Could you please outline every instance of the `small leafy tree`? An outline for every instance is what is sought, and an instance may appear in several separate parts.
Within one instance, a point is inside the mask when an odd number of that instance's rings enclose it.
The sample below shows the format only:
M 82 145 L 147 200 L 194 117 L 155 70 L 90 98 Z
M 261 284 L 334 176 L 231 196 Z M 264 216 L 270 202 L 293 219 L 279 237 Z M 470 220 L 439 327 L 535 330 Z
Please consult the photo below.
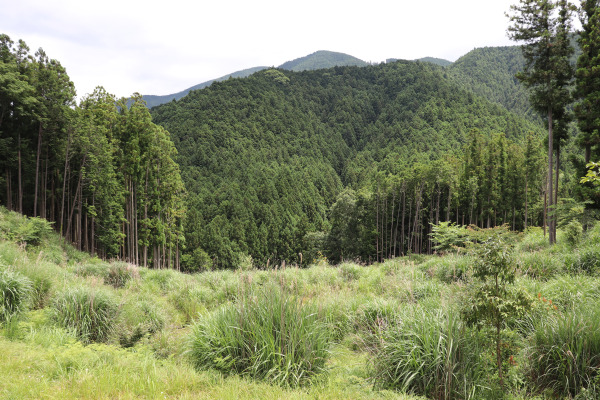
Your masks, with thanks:
M 501 343 L 502 345 L 501 333 L 511 319 L 520 317 L 531 308 L 531 300 L 525 292 L 512 289 L 515 280 L 516 264 L 513 259 L 512 250 L 505 242 L 501 235 L 495 235 L 474 249 L 477 260 L 473 272 L 474 276 L 478 281 L 473 288 L 468 304 L 462 311 L 463 317 L 468 325 L 489 329 L 496 345 L 496 358 L 500 385 L 503 386 Z
M 585 183 L 590 182 L 594 185 L 596 186 L 600 185 L 600 176 L 596 170 L 600 170 L 600 162 L 590 162 L 585 166 L 589 169 L 588 170 L 587 174 L 583 177 L 581 178 L 580 183 Z

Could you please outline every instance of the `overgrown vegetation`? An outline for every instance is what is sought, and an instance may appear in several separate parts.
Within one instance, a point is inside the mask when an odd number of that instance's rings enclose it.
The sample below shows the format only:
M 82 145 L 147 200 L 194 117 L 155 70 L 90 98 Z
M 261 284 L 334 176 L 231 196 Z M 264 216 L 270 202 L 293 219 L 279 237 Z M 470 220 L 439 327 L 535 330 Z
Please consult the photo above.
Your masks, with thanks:
M 122 396 L 182 398 L 311 398 L 315 397 L 371 399 L 383 398 L 482 399 L 533 399 L 542 392 L 547 398 L 592 398 L 597 391 L 600 348 L 597 332 L 600 270 L 590 266 L 600 239 L 600 225 L 583 233 L 579 243 L 549 246 L 538 228 L 510 239 L 514 246 L 512 257 L 503 257 L 505 243 L 482 240 L 507 230 L 472 230 L 479 239 L 444 255 L 400 257 L 367 267 L 349 261 L 335 267 L 322 262 L 305 268 L 288 266 L 273 270 L 216 271 L 187 275 L 171 270 L 151 270 L 118 262 L 105 262 L 67 249 L 52 233 L 36 246 L 21 246 L 17 239 L 0 241 L 0 277 L 18 290 L 20 298 L 5 296 L 9 317 L 0 327 L 0 352 L 7 356 L 0 365 L 0 394 L 10 398 L 43 398 L 49 394 L 70 398 L 112 398 Z M 477 293 L 485 288 L 496 306 L 518 301 L 511 295 L 517 291 L 529 299 L 530 308 L 501 307 L 502 319 L 492 306 L 484 319 Z M 465 304 L 475 306 L 481 330 L 463 312 Z M 506 281 L 496 294 L 494 267 Z M 44 254 L 61 254 L 58 263 L 46 260 Z M 24 222 L 13 216 L 15 226 Z

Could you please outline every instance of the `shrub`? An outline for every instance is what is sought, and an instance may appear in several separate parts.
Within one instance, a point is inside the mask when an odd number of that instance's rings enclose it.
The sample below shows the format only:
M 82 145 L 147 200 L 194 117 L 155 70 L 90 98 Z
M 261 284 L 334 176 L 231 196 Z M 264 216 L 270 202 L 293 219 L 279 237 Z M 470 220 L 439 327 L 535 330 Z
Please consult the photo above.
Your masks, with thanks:
M 123 313 L 125 317 L 125 323 L 119 333 L 119 342 L 122 347 L 133 347 L 139 340 L 148 335 L 151 335 L 162 330 L 165 324 L 164 317 L 155 305 L 147 301 L 144 300 L 134 303 L 132 307 L 127 308 Z
M 0 323 L 10 322 L 12 318 L 20 314 L 25 309 L 32 285 L 30 280 L 18 273 L 7 270 L 0 270 Z
M 242 291 L 236 303 L 224 307 L 198 320 L 193 327 L 189 346 L 191 359 L 196 368 L 213 368 L 227 374 L 236 373 L 286 386 L 294 387 L 302 384 L 325 369 L 329 341 L 327 329 L 313 306 L 303 304 L 298 297 L 286 292 L 280 287 L 267 285 L 254 291 Z
M 120 288 L 124 286 L 130 280 L 139 277 L 138 269 L 135 265 L 123 262 L 112 262 L 105 273 L 104 282 L 111 285 L 115 288 Z
M 398 304 L 381 300 L 376 300 L 360 305 L 354 314 L 353 323 L 354 331 L 356 334 L 354 344 L 357 348 L 375 351 L 377 346 L 381 344 L 381 340 L 382 336 L 389 327 L 397 322 L 398 312 Z
M 374 372 L 377 386 L 384 388 L 394 389 L 435 399 L 472 398 L 480 379 L 485 375 L 478 364 L 481 351 L 476 341 L 466 336 L 459 317 L 451 312 L 445 312 L 441 309 L 429 311 L 419 307 L 401 316 L 395 329 L 385 330 L 380 349 L 373 357 Z
M 571 220 L 564 228 L 564 236 L 569 246 L 573 247 L 579 243 L 583 235 L 583 227 L 580 222 L 576 220 Z
M 562 260 L 555 255 L 538 251 L 531 253 L 522 253 L 519 255 L 518 262 L 519 268 L 522 274 L 538 279 L 547 280 L 561 272 L 563 265 Z
M 340 274 L 345 281 L 350 281 L 357 280 L 361 277 L 362 267 L 356 264 L 350 263 L 342 263 L 339 267 Z
M 600 307 L 588 304 L 582 307 L 562 313 L 557 310 L 548 314 L 545 318 L 531 319 L 531 325 L 530 346 L 527 351 L 529 360 L 527 375 L 538 389 L 551 389 L 557 395 L 564 398 L 577 395 L 582 388 L 593 388 L 594 381 L 598 375 L 598 369 L 600 365 Z
M 114 322 L 117 316 L 118 306 L 115 300 L 105 292 L 92 290 L 85 287 L 67 289 L 67 290 L 56 297 L 53 303 L 53 316 L 55 321 L 61 326 L 69 329 L 73 329 L 81 340 L 85 342 L 103 342 L 107 340 L 112 332 Z

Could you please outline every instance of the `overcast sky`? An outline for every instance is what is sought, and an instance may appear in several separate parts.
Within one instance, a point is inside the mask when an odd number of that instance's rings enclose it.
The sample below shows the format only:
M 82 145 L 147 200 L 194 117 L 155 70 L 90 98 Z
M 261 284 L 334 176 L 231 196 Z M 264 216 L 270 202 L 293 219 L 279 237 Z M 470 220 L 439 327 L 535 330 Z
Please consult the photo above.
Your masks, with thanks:
M 146 94 L 171 94 L 205 81 L 255 66 L 277 66 L 287 61 L 321 50 L 343 52 L 369 62 L 381 62 L 388 58 L 413 59 L 430 56 L 453 61 L 476 47 L 511 45 L 506 36 L 508 20 L 503 14 L 518 0 L 432 0 L 426 1 L 404 0 L 337 1 L 325 0 L 282 1 L 270 0 L 155 1 L 123 0 L 2 0 L 0 11 L 0 33 L 6 33 L 15 41 L 23 38 L 33 53 L 41 46 L 50 57 L 60 61 L 75 84 L 79 99 L 99 85 L 117 96 L 128 96 L 135 92 Z

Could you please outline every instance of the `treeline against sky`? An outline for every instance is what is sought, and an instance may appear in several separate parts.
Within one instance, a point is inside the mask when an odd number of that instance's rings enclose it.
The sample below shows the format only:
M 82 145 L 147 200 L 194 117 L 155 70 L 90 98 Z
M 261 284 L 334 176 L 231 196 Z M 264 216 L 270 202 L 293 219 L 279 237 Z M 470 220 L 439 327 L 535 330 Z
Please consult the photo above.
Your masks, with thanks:
M 15 43 L 6 35 L 0 35 L 0 184 L 5 190 L 0 191 L 0 203 L 6 207 L 30 216 L 46 218 L 54 223 L 54 228 L 78 248 L 106 258 L 119 258 L 141 265 L 179 268 L 179 252 L 184 246 L 182 223 L 185 209 L 183 201 L 184 187 L 175 161 L 176 151 L 167 131 L 152 122 L 150 114 L 140 96 L 134 95 L 132 99 L 117 99 L 100 87 L 76 104 L 74 86 L 60 62 L 49 58 L 41 48 L 34 55 L 23 41 Z

